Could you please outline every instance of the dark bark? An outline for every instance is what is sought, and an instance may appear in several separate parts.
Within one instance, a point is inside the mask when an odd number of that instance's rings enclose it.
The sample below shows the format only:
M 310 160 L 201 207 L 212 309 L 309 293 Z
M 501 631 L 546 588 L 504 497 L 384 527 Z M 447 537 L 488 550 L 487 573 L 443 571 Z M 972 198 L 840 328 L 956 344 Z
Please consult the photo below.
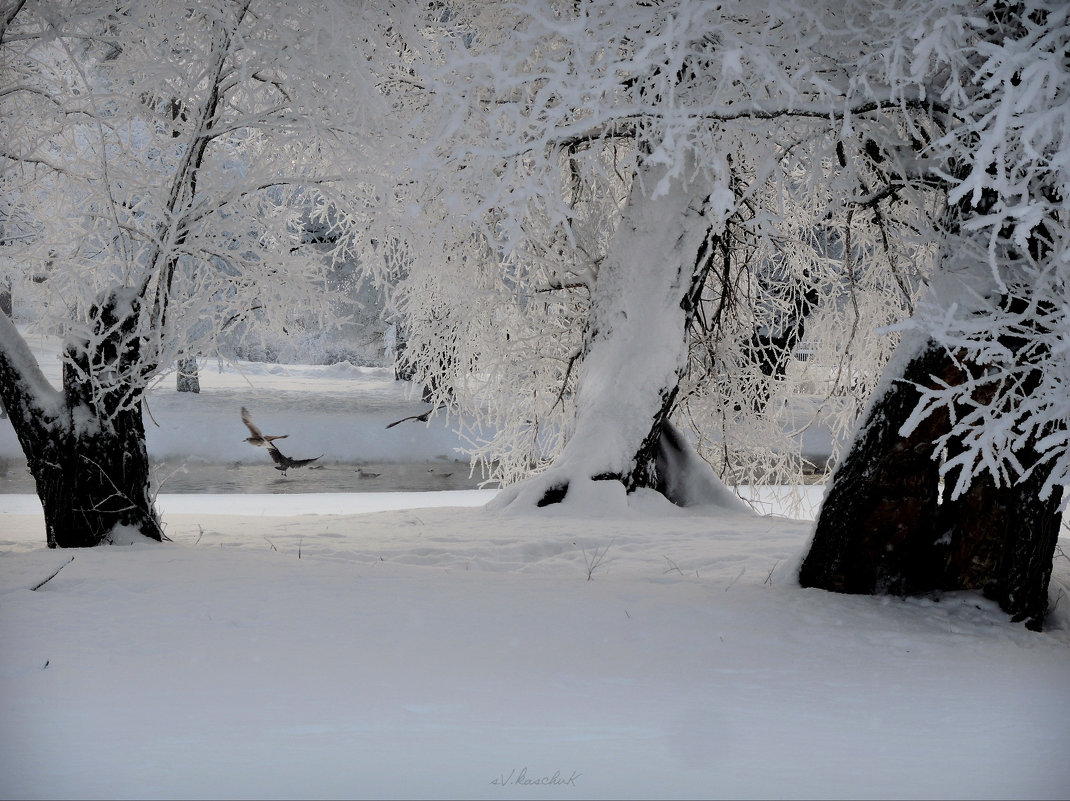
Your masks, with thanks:
M 154 540 L 162 540 L 162 531 L 149 494 L 149 467 L 140 410 L 116 413 L 105 429 L 91 435 L 56 435 L 32 436 L 23 440 L 29 468 L 35 480 L 45 519 L 47 544 L 49 548 L 90 547 L 106 543 L 129 541 L 130 537 L 121 533 L 123 527 Z
M 131 533 L 157 540 L 164 539 L 149 493 L 149 468 L 140 408 L 147 379 L 160 367 L 143 347 L 142 332 L 150 328 L 157 336 L 166 336 L 173 280 L 190 233 L 199 177 L 210 145 L 220 134 L 220 113 L 225 108 L 228 74 L 234 70 L 232 45 L 251 3 L 243 0 L 231 21 L 215 20 L 212 25 L 217 38 L 211 63 L 206 64 L 207 95 L 201 104 L 190 103 L 196 114 L 175 108 L 175 116 L 189 116 L 193 135 L 173 173 L 164 206 L 163 227 L 153 238 L 157 244 L 139 288 L 121 290 L 98 302 L 91 311 L 92 329 L 84 340 L 71 342 L 65 354 L 62 401 L 58 401 L 42 388 L 43 378 L 28 366 L 25 352 L 11 358 L 0 349 L 0 397 L 8 408 L 42 501 L 49 547 L 79 547 L 130 539 Z M 18 2 L 2 22 L 9 23 L 22 4 Z
M 662 441 L 678 392 L 678 386 L 674 386 L 662 392 L 662 404 L 652 422 L 651 429 L 642 442 L 634 458 L 632 472 L 625 476 L 606 474 L 595 476 L 595 480 L 615 479 L 623 482 L 628 492 L 641 488 L 658 488 L 665 485 L 668 479 L 660 474 L 658 459 Z
M 1034 445 L 1039 434 L 1033 433 L 1015 455 L 1026 474 L 1009 485 L 998 486 L 988 473 L 975 478 L 966 493 L 952 499 L 950 488 L 958 477 L 957 471 L 948 476 L 938 529 L 949 542 L 949 555 L 945 579 L 947 588 L 976 589 L 995 601 L 1017 621 L 1025 621 L 1028 628 L 1039 629 L 1047 610 L 1047 593 L 1061 520 L 1060 507 L 1062 492 L 1059 488 L 1043 500 L 1041 494 L 1053 465 L 1042 461 Z M 1024 369 L 1019 391 L 1022 397 L 1030 397 L 1041 382 L 1040 367 L 1028 367 L 1047 356 L 1047 350 L 1035 347 L 1029 337 L 1004 335 L 998 339 L 1014 357 L 1015 364 Z M 1000 305 L 1005 312 L 1020 314 L 1028 310 L 1027 302 L 1020 296 L 1004 298 Z M 974 401 L 992 402 L 993 391 L 989 389 L 982 393 L 975 393 Z M 962 450 L 961 442 L 952 442 L 950 457 Z M 982 370 L 976 366 L 971 369 L 972 377 L 978 378 Z M 1039 326 L 1035 322 L 1028 327 L 1039 334 Z M 1042 238 L 1048 238 L 1042 226 Z
M 186 392 L 199 393 L 200 391 L 198 362 L 195 357 L 186 357 L 178 359 L 177 368 L 176 388 L 178 392 Z
M 14 19 L 26 4 L 26 0 L 14 0 L 14 2 L 7 4 L 0 15 L 0 43 L 5 42 L 7 35 L 7 31 Z
M 42 466 L 41 477 L 34 473 L 45 510 L 50 547 L 84 547 L 110 542 L 116 527 L 129 527 L 150 539 L 161 540 L 163 535 L 149 493 L 149 467 L 141 409 L 143 392 L 141 342 L 136 332 L 139 305 L 135 302 L 125 304 L 112 295 L 97 307 L 93 316 L 96 344 L 88 348 L 84 342 L 68 349 L 63 379 L 66 404 L 72 416 L 62 479 L 50 465 Z M 48 526 L 50 512 L 46 496 L 55 498 L 53 513 L 63 525 Z M 97 377 L 95 386 L 85 379 L 91 375 Z
M 947 546 L 944 581 L 941 589 L 979 590 L 993 600 L 1017 622 L 1024 621 L 1028 628 L 1040 630 L 1048 608 L 1048 589 L 1059 532 L 1061 491 L 1055 491 L 1044 501 L 1039 494 L 1049 472 L 1039 469 L 1015 485 L 997 487 L 988 473 L 975 479 L 968 492 L 942 506 L 940 531 Z M 1036 452 L 1028 448 L 1028 453 L 1018 454 L 1027 464 L 1036 462 Z
M 164 537 L 149 493 L 149 467 L 141 412 L 140 341 L 134 332 L 137 322 L 137 307 L 128 303 L 120 308 L 113 295 L 95 308 L 92 346 L 89 340 L 73 343 L 66 349 L 62 401 L 54 404 L 35 397 L 30 380 L 0 352 L 0 394 L 11 413 L 11 420 L 42 502 L 48 547 L 89 547 L 111 542 L 129 542 L 135 534 L 159 541 Z
M 411 359 L 406 352 L 408 348 L 408 340 L 407 333 L 401 325 L 398 325 L 393 365 L 395 381 L 414 381 L 416 371 Z
M 900 381 L 873 405 L 856 441 L 835 473 L 819 515 L 811 547 L 800 569 L 800 584 L 844 593 L 909 595 L 937 591 L 978 590 L 1029 629 L 1040 630 L 1048 607 L 1048 588 L 1060 523 L 1060 490 L 1043 500 L 1040 493 L 1050 473 L 1050 464 L 1042 464 L 1031 442 L 1015 454 L 1029 475 L 998 487 L 989 473 L 976 476 L 962 495 L 952 500 L 949 485 L 941 496 L 939 464 L 933 457 L 934 442 L 949 432 L 952 424 L 946 411 L 934 412 L 906 438 L 898 433 L 920 398 L 915 384 L 929 384 L 933 375 L 951 385 L 963 380 L 964 371 L 947 352 L 931 341 L 908 364 Z
M 839 592 L 871 594 L 919 592 L 937 588 L 942 578 L 942 545 L 938 543 L 931 522 L 936 518 L 939 499 L 939 464 L 932 458 L 933 440 L 947 424 L 945 416 L 933 414 L 907 438 L 898 433 L 918 403 L 919 394 L 914 384 L 927 382 L 930 375 L 946 375 L 954 370 L 947 352 L 930 341 L 909 362 L 900 378 L 873 404 L 851 448 L 835 472 L 820 511 L 811 547 L 800 569 L 800 584 Z
M 412 382 L 418 379 L 418 365 L 423 362 L 424 378 L 421 393 L 422 402 L 435 404 L 452 402 L 454 395 L 448 379 L 448 375 L 455 357 L 452 349 L 438 353 L 429 358 L 425 355 L 431 349 L 426 345 L 418 346 L 419 350 L 413 351 L 409 339 L 407 326 L 398 324 L 394 360 L 394 375 L 396 380 Z M 433 319 L 441 333 L 440 342 L 449 342 L 452 334 L 447 321 L 436 312 Z M 434 364 L 435 370 L 427 369 Z
M 11 282 L 10 279 L 0 279 L 0 313 L 6 314 L 9 318 L 13 316 L 13 303 Z

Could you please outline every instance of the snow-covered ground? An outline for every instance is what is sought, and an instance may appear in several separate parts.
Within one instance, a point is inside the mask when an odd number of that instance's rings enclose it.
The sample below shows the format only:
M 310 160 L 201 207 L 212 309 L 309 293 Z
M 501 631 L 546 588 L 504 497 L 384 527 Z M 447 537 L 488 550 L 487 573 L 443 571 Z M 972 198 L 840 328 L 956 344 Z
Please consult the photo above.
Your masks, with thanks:
M 696 797 L 1067 797 L 1070 785 L 1070 558 L 1056 559 L 1050 630 L 1032 634 L 971 592 L 912 600 L 843 596 L 798 588 L 793 572 L 807 545 L 810 522 L 716 507 L 683 511 L 649 494 L 626 499 L 611 486 L 537 516 L 493 513 L 481 506 L 494 491 L 395 493 L 357 492 L 317 493 L 317 472 L 299 470 L 271 480 L 310 494 L 169 494 L 165 482 L 158 500 L 171 542 L 68 552 L 46 550 L 39 507 L 32 495 L 0 494 L 0 796 L 9 798 L 288 797 L 651 798 Z M 155 455 L 198 469 L 201 461 L 266 465 L 263 450 L 246 445 L 237 409 L 246 404 L 267 433 L 289 433 L 284 452 L 296 457 L 323 454 L 328 467 L 377 461 L 416 464 L 449 462 L 456 444 L 442 421 L 384 424 L 426 408 L 379 370 L 244 365 L 243 371 L 206 369 L 200 396 L 177 394 L 165 383 L 151 399 L 150 447 Z M 17 456 L 7 421 L 0 421 L 0 456 Z

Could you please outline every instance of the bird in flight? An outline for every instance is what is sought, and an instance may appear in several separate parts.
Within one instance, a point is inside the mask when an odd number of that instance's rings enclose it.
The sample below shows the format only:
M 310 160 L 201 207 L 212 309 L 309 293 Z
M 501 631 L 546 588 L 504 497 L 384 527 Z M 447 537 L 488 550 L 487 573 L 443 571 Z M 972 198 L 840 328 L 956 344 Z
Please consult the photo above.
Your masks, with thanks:
M 323 455 L 306 459 L 293 459 L 280 452 L 274 442 L 274 440 L 285 438 L 289 435 L 264 435 L 253 421 L 250 412 L 243 406 L 241 410 L 241 419 L 252 435 L 244 440 L 255 446 L 267 448 L 277 470 L 281 471 L 284 477 L 289 469 L 298 468 L 309 464 L 317 460 Z
M 393 422 L 387 425 L 386 428 L 388 429 L 408 420 L 415 420 L 425 422 L 427 422 L 430 414 L 436 409 L 432 407 L 422 414 L 409 416 Z
M 268 442 L 266 446 L 271 457 L 275 463 L 275 468 L 281 471 L 284 477 L 287 470 L 304 466 L 318 460 L 321 456 L 304 459 L 293 459 L 283 454 L 273 443 Z
M 253 421 L 248 410 L 243 406 L 241 409 L 241 418 L 243 422 L 249 430 L 252 435 L 244 440 L 254 446 L 273 447 L 271 443 L 275 440 L 287 437 L 289 435 L 264 435 Z

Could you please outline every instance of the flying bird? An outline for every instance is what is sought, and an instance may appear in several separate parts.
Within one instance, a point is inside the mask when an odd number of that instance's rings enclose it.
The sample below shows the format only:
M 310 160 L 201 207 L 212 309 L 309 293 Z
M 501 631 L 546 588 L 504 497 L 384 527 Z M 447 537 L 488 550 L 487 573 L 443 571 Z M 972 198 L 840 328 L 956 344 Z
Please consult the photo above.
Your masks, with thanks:
M 273 447 L 271 443 L 275 440 L 287 437 L 289 435 L 264 435 L 253 421 L 248 410 L 243 406 L 241 409 L 241 418 L 243 422 L 249 430 L 252 435 L 244 440 L 254 446 Z
M 305 459 L 293 459 L 283 454 L 273 443 L 267 442 L 266 446 L 271 457 L 275 463 L 275 469 L 280 470 L 285 477 L 287 469 L 298 468 L 309 464 L 321 458 L 323 455 Z
M 434 411 L 436 407 L 432 407 L 422 414 L 409 416 L 393 422 L 387 425 L 386 428 L 388 429 L 408 420 L 415 420 L 425 422 L 427 422 L 430 414 Z

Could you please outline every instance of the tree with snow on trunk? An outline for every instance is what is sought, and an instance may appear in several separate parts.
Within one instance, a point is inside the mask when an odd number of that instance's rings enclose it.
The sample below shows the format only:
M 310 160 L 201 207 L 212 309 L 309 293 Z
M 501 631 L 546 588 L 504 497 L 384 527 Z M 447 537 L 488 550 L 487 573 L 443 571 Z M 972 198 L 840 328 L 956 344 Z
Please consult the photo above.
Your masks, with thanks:
M 377 99 L 352 41 L 336 31 L 359 27 L 360 13 L 344 4 L 326 3 L 299 12 L 285 3 L 215 0 L 179 11 L 168 2 L 117 6 L 104 0 L 75 4 L 28 0 L 13 6 L 0 28 L 2 133 L 0 184 L 5 207 L 16 211 L 28 234 L 6 247 L 7 262 L 39 270 L 47 299 L 43 323 L 63 331 L 63 387 L 49 385 L 12 319 L 0 313 L 0 392 L 42 499 L 49 547 L 76 547 L 165 536 L 151 499 L 142 410 L 145 391 L 181 357 L 212 352 L 221 334 L 255 317 L 259 325 L 283 328 L 301 316 L 330 326 L 333 312 L 323 293 L 328 264 L 302 240 L 302 214 L 332 204 L 332 192 L 365 156 L 367 142 L 355 120 L 374 118 Z

